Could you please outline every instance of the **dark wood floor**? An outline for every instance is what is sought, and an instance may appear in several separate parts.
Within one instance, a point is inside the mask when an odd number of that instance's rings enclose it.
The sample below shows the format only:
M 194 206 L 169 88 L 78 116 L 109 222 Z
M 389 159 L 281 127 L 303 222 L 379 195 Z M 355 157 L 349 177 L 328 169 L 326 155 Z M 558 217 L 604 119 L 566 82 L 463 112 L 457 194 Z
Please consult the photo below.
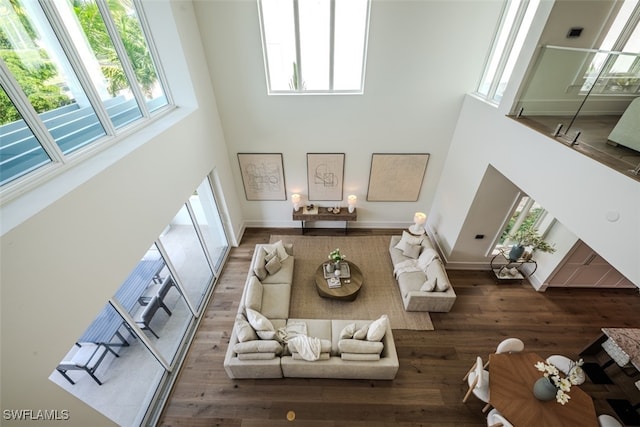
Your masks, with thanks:
M 240 246 L 232 251 L 160 422 L 163 426 L 193 426 L 254 427 L 295 425 L 316 427 L 437 426 L 486 426 L 481 403 L 472 395 L 465 405 L 461 402 L 467 386 L 461 380 L 478 355 L 486 357 L 504 337 L 517 336 L 525 342 L 526 348 L 543 356 L 559 353 L 576 359 L 580 351 L 597 337 L 602 327 L 639 327 L 640 295 L 634 290 L 552 289 L 539 294 L 528 284 L 496 284 L 488 271 L 447 271 L 459 298 L 450 313 L 432 313 L 435 331 L 393 330 L 401 367 L 394 381 L 299 379 L 253 380 L 230 380 L 223 369 L 223 360 L 255 243 L 268 242 L 270 234 L 300 233 L 291 229 L 248 229 Z M 624 398 L 640 403 L 640 397 L 631 380 L 615 364 L 606 371 L 618 383 L 614 385 L 598 385 L 587 382 L 581 387 L 593 397 L 598 412 L 614 414 L 605 398 Z M 398 230 L 352 230 L 352 234 L 399 234 Z M 286 420 L 287 411 L 295 411 L 296 419 L 292 422 Z M 321 231 L 325 235 L 332 231 Z

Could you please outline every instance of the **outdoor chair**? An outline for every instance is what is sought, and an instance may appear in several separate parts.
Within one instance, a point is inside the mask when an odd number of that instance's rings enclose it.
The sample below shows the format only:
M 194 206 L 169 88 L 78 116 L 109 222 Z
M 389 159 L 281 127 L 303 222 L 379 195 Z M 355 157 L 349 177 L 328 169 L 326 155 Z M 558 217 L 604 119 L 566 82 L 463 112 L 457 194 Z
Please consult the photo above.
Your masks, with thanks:
M 102 344 L 88 343 L 77 343 L 78 349 L 70 360 L 64 360 L 57 366 L 56 370 L 62 374 L 72 385 L 76 383 L 67 375 L 67 371 L 74 370 L 83 370 L 89 374 L 94 379 L 98 385 L 102 385 L 102 383 L 95 374 L 96 371 L 108 353 L 109 352 L 113 353 L 116 358 L 120 356 L 110 348 Z

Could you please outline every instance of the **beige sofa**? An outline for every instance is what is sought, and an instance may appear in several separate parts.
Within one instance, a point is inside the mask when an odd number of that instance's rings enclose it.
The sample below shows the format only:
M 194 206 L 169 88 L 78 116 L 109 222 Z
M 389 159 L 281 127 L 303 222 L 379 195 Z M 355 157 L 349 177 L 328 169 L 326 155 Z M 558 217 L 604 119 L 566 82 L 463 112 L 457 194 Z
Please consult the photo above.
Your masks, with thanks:
M 277 378 L 288 377 L 311 378 L 375 379 L 388 380 L 395 378 L 399 365 L 391 327 L 386 319 L 366 320 L 288 319 L 294 263 L 293 249 L 291 245 L 283 245 L 288 256 L 280 262 L 280 268 L 271 268 L 273 274 L 265 273 L 262 267 L 271 262 L 265 259 L 268 252 L 273 250 L 273 246 L 258 244 L 255 250 L 224 361 L 224 368 L 230 378 Z M 306 330 L 306 336 L 318 338 L 321 344 L 319 360 L 305 360 L 288 335 L 302 327 Z M 355 331 L 364 332 L 364 339 L 350 338 L 350 333 Z
M 405 309 L 407 311 L 449 312 L 456 300 L 456 295 L 447 275 L 446 271 L 433 246 L 427 235 L 412 241 L 414 237 L 405 231 L 402 236 L 391 236 L 389 250 L 391 259 Z M 400 243 L 403 238 L 408 236 L 404 247 Z M 429 253 L 434 254 L 427 260 Z

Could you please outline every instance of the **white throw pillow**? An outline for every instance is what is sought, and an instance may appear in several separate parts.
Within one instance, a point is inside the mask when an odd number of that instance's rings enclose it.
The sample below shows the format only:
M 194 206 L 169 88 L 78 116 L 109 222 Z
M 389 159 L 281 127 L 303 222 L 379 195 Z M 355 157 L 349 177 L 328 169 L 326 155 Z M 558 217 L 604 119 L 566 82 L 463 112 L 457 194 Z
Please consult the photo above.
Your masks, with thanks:
M 418 258 L 417 265 L 421 270 L 426 271 L 426 269 L 435 259 L 439 259 L 438 253 L 432 248 L 425 248 L 422 252 Z
M 389 323 L 388 316 L 385 314 L 378 319 L 372 322 L 368 328 L 366 340 L 369 341 L 380 341 L 384 336 L 386 332 Z
M 340 339 L 352 339 L 356 331 L 356 325 L 355 323 L 351 323 L 349 324 L 343 328 L 340 334 Z
M 400 250 L 404 252 L 406 249 L 406 245 L 410 244 L 411 245 L 419 245 L 422 243 L 424 236 L 414 236 L 404 230 L 401 239 L 395 246 L 395 248 Z
M 420 291 L 429 292 L 431 292 L 435 290 L 437 285 L 437 280 L 436 276 L 431 278 L 427 279 L 423 284 L 420 289 Z
M 258 337 L 255 331 L 246 319 L 243 314 L 238 314 L 235 324 L 236 326 L 236 335 L 239 342 L 244 342 L 248 341 L 257 340 Z
M 275 249 L 280 260 L 281 261 L 283 261 L 289 257 L 289 255 L 286 250 L 282 241 L 283 240 L 279 240 L 279 241 L 272 244 L 266 245 L 265 244 L 265 248 L 269 253 L 273 249 Z
M 273 331 L 275 335 L 275 329 L 273 325 L 270 320 L 260 313 L 250 308 L 246 308 L 247 318 L 249 323 L 260 336 L 260 331 Z
M 403 252 L 404 255 L 409 258 L 416 259 L 419 257 L 422 246 L 418 244 L 416 245 L 411 244 L 407 244 L 405 245 L 405 249 Z
M 440 280 L 436 282 L 436 285 L 435 290 L 439 292 L 444 292 L 448 290 L 450 286 L 448 282 L 443 280 Z
M 353 338 L 354 339 L 358 339 L 362 340 L 366 339 L 368 330 L 370 323 L 367 323 L 360 328 L 354 333 Z
M 265 267 L 269 275 L 273 275 L 277 273 L 281 269 L 282 265 L 280 259 L 279 261 L 278 257 L 273 257 L 271 260 L 266 263 Z

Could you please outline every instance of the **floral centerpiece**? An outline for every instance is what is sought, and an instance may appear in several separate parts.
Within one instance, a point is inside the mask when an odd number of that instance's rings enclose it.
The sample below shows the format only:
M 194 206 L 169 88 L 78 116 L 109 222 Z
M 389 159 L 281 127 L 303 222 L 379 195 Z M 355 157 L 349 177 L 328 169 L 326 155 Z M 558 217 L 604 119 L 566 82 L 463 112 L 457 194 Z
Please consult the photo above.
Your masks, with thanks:
M 581 370 L 580 366 L 583 364 L 583 360 L 581 359 L 576 362 L 574 367 L 570 370 L 568 376 L 562 377 L 557 367 L 549 363 L 542 362 L 538 362 L 534 365 L 539 371 L 543 372 L 544 377 L 556 389 L 555 396 L 557 402 L 563 405 L 569 401 L 570 397 L 569 393 L 572 385 L 577 385 L 581 383 L 582 379 L 580 374 Z
M 330 253 L 328 257 L 332 262 L 338 264 L 338 263 L 346 258 L 346 256 L 341 254 L 340 250 L 341 249 L 337 248 L 330 252 Z

